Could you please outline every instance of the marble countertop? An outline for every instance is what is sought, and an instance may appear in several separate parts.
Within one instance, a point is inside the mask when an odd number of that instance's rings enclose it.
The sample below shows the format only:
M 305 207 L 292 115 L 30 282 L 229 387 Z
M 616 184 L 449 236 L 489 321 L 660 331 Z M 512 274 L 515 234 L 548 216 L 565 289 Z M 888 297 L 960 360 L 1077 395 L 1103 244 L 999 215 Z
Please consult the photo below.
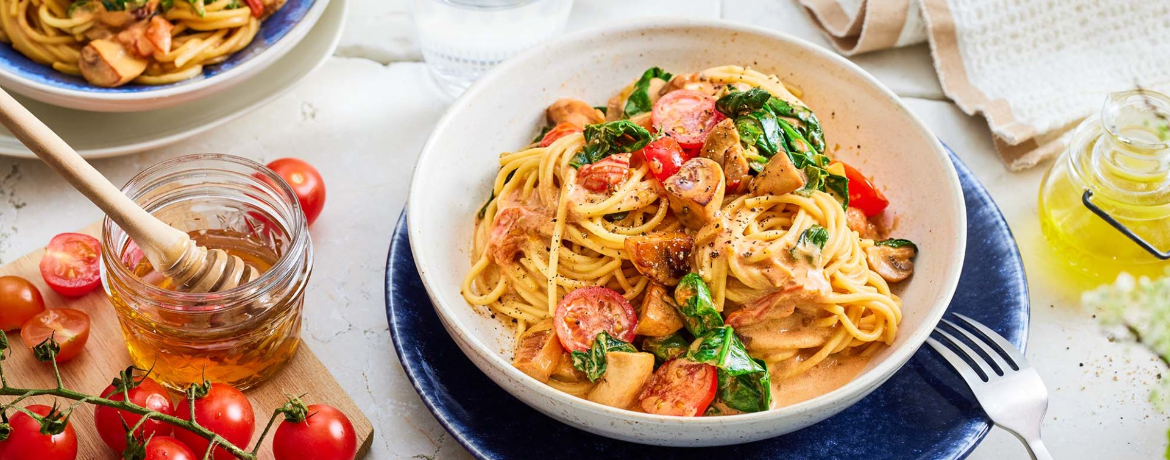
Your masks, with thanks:
M 335 56 L 293 91 L 237 121 L 190 140 L 150 152 L 93 162 L 114 183 L 123 183 L 146 166 L 182 153 L 211 152 L 234 153 L 264 162 L 287 156 L 302 158 L 318 166 L 328 185 L 328 203 L 311 232 L 318 251 L 306 304 L 305 338 L 376 425 L 372 459 L 457 459 L 469 457 L 428 412 L 405 377 L 392 348 L 383 303 L 384 260 L 395 222 L 404 205 L 413 163 L 425 139 L 450 102 L 429 79 L 411 34 L 407 0 L 351 0 L 347 29 Z M 1059 282 L 1046 276 L 1051 258 L 1036 216 L 1037 188 L 1045 167 L 1013 174 L 998 161 L 984 120 L 966 115 L 944 97 L 925 45 L 863 55 L 852 59 L 893 89 L 970 167 L 999 204 L 1018 241 L 1029 276 L 1033 316 L 1028 357 L 1049 386 L 1051 401 L 1044 428 L 1045 438 L 1056 458 L 1158 458 L 1165 452 L 1170 419 L 1147 402 L 1150 385 L 1165 371 L 1155 357 L 1142 349 L 1107 336 L 1079 303 L 1079 293 L 1063 291 Z M 100 212 L 38 161 L 0 158 L 0 262 L 10 261 L 46 243 L 55 234 L 81 227 L 100 218 Z M 770 27 L 828 46 L 798 6 L 789 1 L 755 0 L 576 0 L 569 28 L 583 28 L 623 19 L 664 14 L 735 20 Z M 1023 447 L 1008 433 L 995 428 L 972 455 L 973 459 L 1028 458 Z

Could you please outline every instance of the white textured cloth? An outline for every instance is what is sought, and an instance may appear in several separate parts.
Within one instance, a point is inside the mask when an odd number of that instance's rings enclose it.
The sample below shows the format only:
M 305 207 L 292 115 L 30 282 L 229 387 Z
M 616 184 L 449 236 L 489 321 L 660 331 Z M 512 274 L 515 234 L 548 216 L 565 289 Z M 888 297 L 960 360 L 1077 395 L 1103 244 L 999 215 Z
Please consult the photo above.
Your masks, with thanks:
M 1100 110 L 1107 93 L 1140 87 L 1170 92 L 1170 0 L 798 0 L 844 55 L 929 41 L 940 82 L 947 96 L 968 114 L 984 114 L 996 139 L 997 150 L 1011 169 L 1028 168 L 1063 151 L 1072 128 L 1084 118 Z

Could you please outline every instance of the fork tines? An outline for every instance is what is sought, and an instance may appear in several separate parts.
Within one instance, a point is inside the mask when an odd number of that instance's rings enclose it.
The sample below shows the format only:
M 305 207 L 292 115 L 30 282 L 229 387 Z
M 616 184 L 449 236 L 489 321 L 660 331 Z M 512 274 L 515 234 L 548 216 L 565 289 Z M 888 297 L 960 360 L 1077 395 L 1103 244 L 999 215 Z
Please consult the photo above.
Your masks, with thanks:
M 943 318 L 939 327 L 935 329 L 941 339 L 928 338 L 927 342 L 962 372 L 968 366 L 977 373 L 976 379 L 986 382 L 994 378 L 1004 376 L 1005 372 L 1016 371 L 1030 367 L 1023 355 L 1005 338 L 977 321 L 957 313 L 953 313 L 958 322 Z M 967 366 L 959 366 L 956 360 L 964 361 Z M 961 338 L 945 330 L 950 329 Z

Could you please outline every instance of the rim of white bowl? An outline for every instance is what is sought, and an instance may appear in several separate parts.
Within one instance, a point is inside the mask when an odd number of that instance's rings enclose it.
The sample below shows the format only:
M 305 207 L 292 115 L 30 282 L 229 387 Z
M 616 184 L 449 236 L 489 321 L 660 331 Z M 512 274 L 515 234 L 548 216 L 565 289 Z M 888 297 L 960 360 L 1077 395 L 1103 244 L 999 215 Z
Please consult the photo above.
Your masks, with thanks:
M 448 128 L 454 115 L 465 109 L 475 97 L 511 69 L 553 49 L 584 39 L 639 30 L 694 28 L 722 29 L 731 32 L 758 34 L 823 57 L 854 73 L 875 88 L 882 96 L 910 118 L 914 127 L 924 135 L 933 148 L 933 152 L 947 164 L 947 178 L 959 206 L 950 212 L 961 230 L 957 236 L 957 254 L 964 258 L 967 240 L 965 204 L 960 180 L 941 142 L 920 119 L 901 102 L 898 96 L 873 76 L 849 60 L 820 46 L 790 35 L 762 27 L 732 21 L 678 18 L 663 19 L 644 19 L 574 32 L 524 52 L 502 63 L 482 77 L 454 102 L 437 124 L 422 149 L 413 171 L 407 202 L 407 218 L 410 231 L 410 242 L 416 265 L 431 300 L 442 320 L 455 325 L 460 332 L 470 330 L 458 317 L 448 312 L 449 307 L 437 298 L 428 275 L 431 271 L 425 257 L 431 253 L 431 248 L 416 244 L 416 234 L 422 226 L 420 212 L 409 212 L 416 198 L 414 192 L 423 186 L 418 172 L 425 159 L 431 155 L 440 133 Z M 822 395 L 785 407 L 758 412 L 720 417 L 687 417 L 650 414 L 611 407 L 559 391 L 518 370 L 470 332 L 462 334 L 477 354 L 505 373 L 510 378 L 542 396 L 567 404 L 611 416 L 639 422 L 660 423 L 680 423 L 694 427 L 721 426 L 730 423 L 748 423 L 777 417 L 804 414 L 815 411 L 832 401 L 841 401 L 876 388 L 890 377 L 914 355 L 939 322 L 953 298 L 961 272 L 961 260 L 942 282 L 944 297 L 937 300 L 918 329 L 910 333 L 905 342 L 881 363 L 866 370 L 843 386 Z M 460 303 L 461 308 L 472 308 L 467 303 Z
M 204 79 L 171 87 L 127 93 L 105 93 L 63 88 L 31 80 L 15 73 L 5 67 L 0 67 L 0 81 L 15 87 L 21 87 L 27 90 L 61 96 L 99 102 L 125 102 L 171 98 L 177 95 L 190 93 L 216 85 L 243 74 L 249 75 L 258 69 L 272 64 L 303 39 L 312 28 L 323 13 L 330 0 L 314 0 L 314 4 L 301 20 L 280 39 L 258 55 L 252 57 L 235 67 L 226 71 Z M 263 55 L 267 59 L 258 59 Z M 46 69 L 53 70 L 48 65 Z

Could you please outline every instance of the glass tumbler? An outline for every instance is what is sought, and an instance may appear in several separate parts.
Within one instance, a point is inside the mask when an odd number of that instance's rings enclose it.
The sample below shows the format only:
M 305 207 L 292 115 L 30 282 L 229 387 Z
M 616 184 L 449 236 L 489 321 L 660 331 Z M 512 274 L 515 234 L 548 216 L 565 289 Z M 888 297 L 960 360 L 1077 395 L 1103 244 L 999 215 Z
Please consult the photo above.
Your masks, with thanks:
M 457 97 L 473 82 L 500 62 L 526 49 L 551 39 L 562 31 L 567 21 L 573 0 L 411 0 L 413 19 L 423 56 L 431 73 L 441 88 L 453 97 Z
M 114 307 L 134 366 L 152 370 L 152 378 L 175 390 L 206 379 L 248 389 L 273 376 L 294 356 L 300 341 L 304 292 L 313 266 L 313 252 L 305 218 L 293 191 L 279 176 L 252 160 L 227 155 L 201 154 L 178 157 L 152 166 L 129 181 L 121 190 L 145 209 L 173 227 L 187 232 L 198 244 L 237 255 L 262 272 L 257 279 L 223 292 L 193 293 L 175 291 L 168 278 L 155 271 L 128 235 L 108 218 L 103 223 L 102 283 Z

